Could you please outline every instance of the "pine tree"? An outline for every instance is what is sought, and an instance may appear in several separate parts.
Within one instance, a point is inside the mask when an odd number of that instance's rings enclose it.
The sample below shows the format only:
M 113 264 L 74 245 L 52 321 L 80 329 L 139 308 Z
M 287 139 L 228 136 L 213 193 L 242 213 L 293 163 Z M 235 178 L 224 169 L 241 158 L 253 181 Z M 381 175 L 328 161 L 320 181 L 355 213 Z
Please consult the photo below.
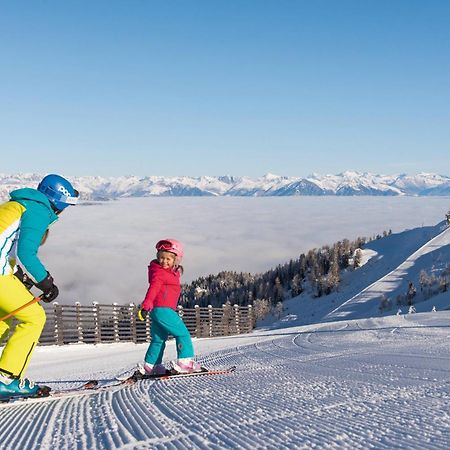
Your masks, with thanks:
M 408 285 L 408 290 L 406 293 L 406 299 L 408 303 L 408 305 L 412 305 L 413 304 L 413 300 L 416 295 L 416 289 L 412 281 L 410 281 Z
M 291 293 L 291 297 L 295 297 L 301 294 L 303 290 L 302 287 L 302 280 L 299 274 L 295 274 L 290 283 Z
M 362 252 L 360 248 L 357 248 L 354 253 L 353 258 L 353 262 L 354 268 L 356 268 L 360 267 L 362 260 Z
M 284 300 L 284 292 L 283 287 L 281 283 L 280 277 L 276 277 L 274 285 L 273 297 L 273 303 L 275 304 Z

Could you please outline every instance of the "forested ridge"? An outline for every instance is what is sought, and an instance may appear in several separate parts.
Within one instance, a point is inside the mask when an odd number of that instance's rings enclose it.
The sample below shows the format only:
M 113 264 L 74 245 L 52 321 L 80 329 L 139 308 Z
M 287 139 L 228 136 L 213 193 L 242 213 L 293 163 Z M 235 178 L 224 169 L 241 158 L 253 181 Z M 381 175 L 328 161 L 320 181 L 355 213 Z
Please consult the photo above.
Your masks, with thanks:
M 264 303 L 266 307 L 270 308 L 285 300 L 299 295 L 305 290 L 317 298 L 337 290 L 341 279 L 341 271 L 346 270 L 351 270 L 359 266 L 361 259 L 361 250 L 367 241 L 366 237 L 359 237 L 353 241 L 344 239 L 333 244 L 312 249 L 300 256 L 263 273 L 257 274 L 229 271 L 222 271 L 215 275 L 200 277 L 189 284 L 183 285 L 181 304 L 185 307 L 204 306 L 211 305 L 215 307 L 220 307 L 225 304 L 245 306 L 251 304 L 256 306 Z M 382 235 L 377 235 L 370 239 L 378 239 L 392 233 L 384 231 Z

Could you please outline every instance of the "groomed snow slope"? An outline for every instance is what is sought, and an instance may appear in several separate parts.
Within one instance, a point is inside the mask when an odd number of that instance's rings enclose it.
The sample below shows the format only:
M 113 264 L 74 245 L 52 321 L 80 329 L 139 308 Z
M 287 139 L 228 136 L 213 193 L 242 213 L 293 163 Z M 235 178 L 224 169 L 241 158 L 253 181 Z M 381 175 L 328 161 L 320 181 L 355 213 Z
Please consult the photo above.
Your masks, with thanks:
M 0 406 L 0 449 L 65 449 L 69 450 L 126 449 L 215 449 L 230 448 L 253 449 L 313 448 L 330 449 L 448 449 L 450 445 L 450 361 L 448 354 L 450 339 L 450 311 L 313 325 L 274 330 L 227 338 L 194 341 L 201 362 L 213 368 L 236 364 L 238 368 L 235 374 L 164 381 L 145 381 L 133 386 L 112 391 L 66 398 Z M 100 346 L 77 345 L 60 348 L 38 348 L 29 374 L 54 386 L 67 387 L 75 384 L 76 380 L 94 377 L 111 378 L 118 370 L 142 358 L 146 346 L 127 344 L 105 344 Z M 173 357 L 174 345 L 170 343 L 168 357 Z
M 279 322 L 275 322 L 275 326 L 288 322 L 291 326 L 340 320 L 347 320 L 394 315 L 399 308 L 396 302 L 396 295 L 406 294 L 409 281 L 413 281 L 419 292 L 414 301 L 417 312 L 430 312 L 434 305 L 438 311 L 450 308 L 450 291 L 432 297 L 425 301 L 419 290 L 419 275 L 422 269 L 429 273 L 433 270 L 441 271 L 450 260 L 450 229 L 443 221 L 436 225 L 416 228 L 390 235 L 381 239 L 371 241 L 364 246 L 364 266 L 344 272 L 338 290 L 328 295 L 316 298 L 308 288 L 299 296 L 283 301 L 285 318 Z M 380 302 L 383 296 L 391 300 L 391 307 L 380 310 Z M 276 319 L 272 315 L 259 322 L 263 326 L 271 326 Z M 402 313 L 408 312 L 408 306 L 401 304 Z
M 329 314 L 325 319 L 338 320 L 342 318 L 351 319 L 359 317 L 371 317 L 379 315 L 379 308 L 382 297 L 391 298 L 394 304 L 397 295 L 407 293 L 408 284 L 411 280 L 417 286 L 421 270 L 429 271 L 439 263 L 445 265 L 450 261 L 450 227 L 445 228 L 442 223 L 434 227 L 440 232 L 410 255 L 400 264 L 396 268 L 385 275 L 342 304 Z M 383 252 L 388 262 L 393 263 L 395 253 L 401 253 L 401 248 L 395 241 L 395 236 L 392 240 L 387 237 L 379 244 L 385 247 Z

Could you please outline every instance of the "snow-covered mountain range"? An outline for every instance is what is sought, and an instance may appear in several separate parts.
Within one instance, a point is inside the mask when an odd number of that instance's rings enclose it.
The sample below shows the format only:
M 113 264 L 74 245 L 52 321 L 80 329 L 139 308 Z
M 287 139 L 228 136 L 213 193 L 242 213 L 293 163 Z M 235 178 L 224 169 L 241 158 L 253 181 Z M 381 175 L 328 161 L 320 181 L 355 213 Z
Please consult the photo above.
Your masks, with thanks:
M 347 171 L 337 175 L 325 175 L 313 174 L 305 178 L 297 177 L 289 177 L 267 174 L 258 178 L 226 176 L 203 176 L 199 177 L 179 176 L 164 177 L 160 176 L 148 176 L 144 177 L 132 176 L 109 177 L 89 176 L 69 177 L 80 192 L 84 200 L 107 200 L 125 197 L 169 196 L 294 196 L 329 195 L 352 196 L 360 195 L 383 196 L 412 195 L 417 196 L 450 195 L 450 176 L 422 173 L 415 175 L 381 175 Z M 0 174 L 0 199 L 7 199 L 9 191 L 22 187 L 37 185 L 44 174 Z

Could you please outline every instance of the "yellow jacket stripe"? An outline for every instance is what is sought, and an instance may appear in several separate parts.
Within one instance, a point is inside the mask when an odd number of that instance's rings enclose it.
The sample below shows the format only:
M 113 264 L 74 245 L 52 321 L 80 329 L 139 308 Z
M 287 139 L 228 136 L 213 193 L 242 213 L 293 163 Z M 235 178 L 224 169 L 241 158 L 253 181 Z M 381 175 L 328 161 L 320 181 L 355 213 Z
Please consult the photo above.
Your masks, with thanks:
M 14 245 L 18 236 L 19 227 L 22 215 L 25 211 L 25 207 L 17 202 L 10 201 L 0 205 L 0 275 L 7 275 L 13 271 L 15 256 L 15 252 Z

